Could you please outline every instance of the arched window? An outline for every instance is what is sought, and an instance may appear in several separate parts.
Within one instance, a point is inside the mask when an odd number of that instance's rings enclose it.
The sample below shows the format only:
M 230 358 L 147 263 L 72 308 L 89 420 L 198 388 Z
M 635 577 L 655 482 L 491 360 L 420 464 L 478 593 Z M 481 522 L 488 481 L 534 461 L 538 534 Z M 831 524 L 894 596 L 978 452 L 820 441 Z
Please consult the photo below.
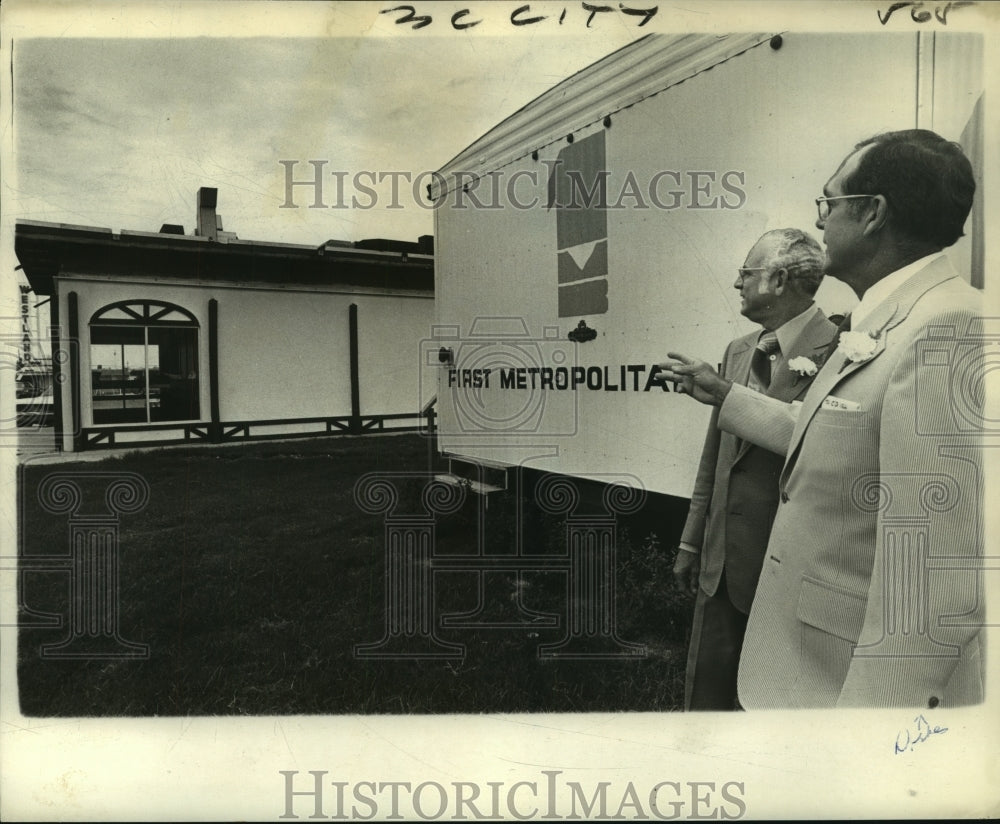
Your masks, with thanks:
M 199 419 L 198 382 L 198 322 L 190 312 L 174 304 L 149 300 L 115 302 L 100 309 L 90 318 L 90 349 L 93 423 L 150 423 Z

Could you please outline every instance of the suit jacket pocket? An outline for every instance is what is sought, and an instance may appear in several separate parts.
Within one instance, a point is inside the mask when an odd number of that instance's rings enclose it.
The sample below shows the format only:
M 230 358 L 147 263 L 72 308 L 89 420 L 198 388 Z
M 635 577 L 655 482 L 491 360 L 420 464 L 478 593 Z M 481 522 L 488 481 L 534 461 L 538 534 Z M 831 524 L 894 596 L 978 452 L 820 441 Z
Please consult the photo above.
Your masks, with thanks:
M 854 593 L 837 586 L 808 577 L 803 575 L 797 606 L 797 618 L 804 623 L 854 644 L 858 641 L 864 622 L 866 600 Z
M 821 408 L 815 412 L 810 425 L 840 427 L 855 429 L 865 426 L 868 422 L 869 414 L 866 409 L 849 410 Z

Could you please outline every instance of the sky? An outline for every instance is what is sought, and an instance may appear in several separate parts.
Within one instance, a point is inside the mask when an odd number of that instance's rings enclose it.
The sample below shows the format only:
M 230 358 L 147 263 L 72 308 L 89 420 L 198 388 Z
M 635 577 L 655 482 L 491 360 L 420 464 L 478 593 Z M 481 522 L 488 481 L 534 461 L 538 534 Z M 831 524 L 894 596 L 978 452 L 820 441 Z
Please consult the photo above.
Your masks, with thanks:
M 14 144 L 18 175 L 9 208 L 17 218 L 155 232 L 164 223 L 178 223 L 192 233 L 198 187 L 216 187 L 224 229 L 242 238 L 317 245 L 328 239 L 357 240 L 368 237 L 416 238 L 433 232 L 433 211 L 412 195 L 424 191 L 428 172 L 436 170 L 503 119 L 563 79 L 636 37 L 635 26 L 597 34 L 580 27 L 581 37 L 467 37 L 431 35 L 385 38 L 362 37 L 109 39 L 105 38 L 38 38 L 18 41 L 14 50 Z M 317 209 L 313 186 L 287 186 L 287 179 L 313 181 L 316 167 L 315 160 L 325 175 Z M 356 197 L 360 208 L 338 208 L 336 171 L 343 181 L 344 205 Z M 353 184 L 359 173 L 362 184 L 376 190 L 376 202 Z M 392 180 L 398 181 L 398 197 L 393 197 Z M 380 184 L 367 173 L 384 175 Z
M 11 245 L 14 221 L 31 220 L 155 233 L 166 222 L 194 232 L 197 189 L 214 186 L 223 227 L 242 239 L 318 246 L 329 240 L 355 241 L 375 237 L 411 240 L 434 232 L 434 213 L 423 195 L 429 176 L 507 117 L 575 73 L 647 33 L 710 30 L 782 30 L 787 23 L 781 2 L 663 5 L 649 27 L 619 10 L 590 20 L 579 0 L 530 2 L 528 15 L 545 18 L 530 26 L 512 26 L 510 16 L 524 2 L 414 2 L 415 10 L 433 21 L 419 30 L 401 20 L 397 2 L 138 2 L 123 4 L 4 2 L 4 10 L 40 9 L 27 17 L 7 14 L 5 30 L 12 33 L 10 118 L 0 130 L 4 143 L 0 270 L 7 275 L 17 264 Z M 0 298 L 0 318 L 15 316 L 17 295 L 10 277 Z M 847 23 L 870 28 L 877 22 L 871 2 Z M 482 21 L 473 28 L 457 32 L 449 19 L 467 8 L 461 21 Z M 323 189 L 288 183 L 311 181 L 319 167 Z M 611 7 L 647 7 L 651 2 L 630 0 Z M 361 187 L 375 189 L 375 203 Z

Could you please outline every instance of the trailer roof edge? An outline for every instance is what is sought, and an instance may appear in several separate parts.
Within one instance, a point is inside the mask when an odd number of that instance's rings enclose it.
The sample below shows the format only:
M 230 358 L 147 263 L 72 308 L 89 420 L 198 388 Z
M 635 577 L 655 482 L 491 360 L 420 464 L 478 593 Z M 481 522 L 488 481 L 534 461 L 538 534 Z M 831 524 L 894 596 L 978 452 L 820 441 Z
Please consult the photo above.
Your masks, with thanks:
M 442 187 L 442 179 L 451 187 L 456 174 L 482 176 L 505 166 L 625 108 L 629 108 L 662 91 L 770 41 L 775 32 L 721 35 L 699 34 L 668 35 L 650 34 L 623 47 L 565 79 L 502 121 L 440 168 L 430 191 L 434 200 L 447 193 Z

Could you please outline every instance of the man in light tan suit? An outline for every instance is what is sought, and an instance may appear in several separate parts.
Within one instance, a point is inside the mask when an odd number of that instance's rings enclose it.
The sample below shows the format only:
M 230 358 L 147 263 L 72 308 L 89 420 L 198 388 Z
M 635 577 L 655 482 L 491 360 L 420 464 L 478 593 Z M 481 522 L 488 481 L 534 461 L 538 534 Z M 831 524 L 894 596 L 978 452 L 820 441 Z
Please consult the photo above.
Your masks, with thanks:
M 743 637 L 778 500 L 778 479 L 785 456 L 718 430 L 716 409 L 712 412 L 688 516 L 675 560 L 674 575 L 679 587 L 696 595 L 685 687 L 685 710 L 734 710 L 737 705 L 737 670 Z M 722 376 L 784 402 L 802 399 L 837 329 L 812 300 L 823 278 L 823 250 L 815 239 L 799 229 L 780 229 L 766 233 L 751 248 L 733 286 L 741 293 L 741 314 L 763 327 L 728 344 L 722 363 Z
M 858 145 L 827 183 L 817 203 L 827 251 L 825 271 L 852 287 L 860 299 L 846 330 L 797 409 L 721 379 L 708 364 L 672 353 L 665 375 L 699 400 L 718 405 L 719 427 L 787 455 L 780 479 L 780 500 L 746 634 L 739 672 L 739 697 L 745 708 L 864 706 L 936 707 L 980 703 L 984 695 L 981 458 L 983 379 L 981 300 L 978 292 L 957 276 L 942 251 L 960 236 L 976 190 L 970 164 L 959 147 L 926 130 L 909 130 L 877 136 Z

